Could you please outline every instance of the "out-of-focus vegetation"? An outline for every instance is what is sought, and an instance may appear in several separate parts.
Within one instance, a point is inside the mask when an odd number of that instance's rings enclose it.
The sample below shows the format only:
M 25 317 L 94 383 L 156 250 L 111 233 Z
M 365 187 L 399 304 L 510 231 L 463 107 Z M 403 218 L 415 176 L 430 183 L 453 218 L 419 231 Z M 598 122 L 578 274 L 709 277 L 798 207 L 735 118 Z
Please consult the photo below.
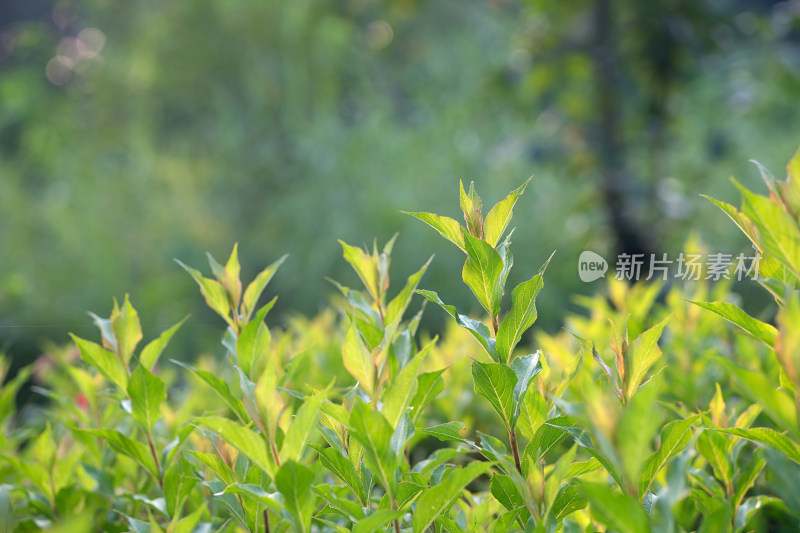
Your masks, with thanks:
M 161 327 L 181 319 L 189 290 L 171 257 L 198 264 L 202 249 L 221 255 L 236 240 L 260 263 L 287 251 L 291 257 L 274 284 L 293 298 L 277 305 L 312 314 L 327 301 L 332 289 L 323 276 L 347 279 L 336 253 L 337 237 L 352 242 L 383 240 L 400 230 L 394 268 L 406 275 L 423 259 L 411 250 L 433 247 L 434 237 L 398 212 L 405 207 L 442 212 L 458 179 L 475 179 L 488 191 L 503 191 L 534 173 L 535 194 L 516 215 L 520 225 L 544 228 L 516 243 L 518 261 L 541 265 L 549 251 L 559 249 L 550 268 L 551 294 L 541 304 L 546 311 L 562 310 L 570 293 L 584 290 L 573 273 L 578 253 L 585 248 L 612 253 L 619 249 L 676 250 L 691 228 L 716 248 L 737 251 L 745 242 L 711 216 L 713 209 L 696 194 L 716 189 L 730 175 L 749 176 L 744 161 L 751 156 L 776 169 L 796 147 L 800 86 L 798 1 L 771 2 L 501 1 L 276 1 L 112 2 L 103 0 L 0 3 L 0 327 L 3 340 L 23 352 L 44 337 L 63 339 L 78 310 L 102 308 L 109 294 L 135 293 L 142 315 Z M 457 253 L 444 250 L 428 273 L 446 301 L 469 305 L 448 275 L 458 263 Z M 196 308 L 198 324 L 209 323 L 211 314 Z M 207 334 L 200 325 L 191 338 Z

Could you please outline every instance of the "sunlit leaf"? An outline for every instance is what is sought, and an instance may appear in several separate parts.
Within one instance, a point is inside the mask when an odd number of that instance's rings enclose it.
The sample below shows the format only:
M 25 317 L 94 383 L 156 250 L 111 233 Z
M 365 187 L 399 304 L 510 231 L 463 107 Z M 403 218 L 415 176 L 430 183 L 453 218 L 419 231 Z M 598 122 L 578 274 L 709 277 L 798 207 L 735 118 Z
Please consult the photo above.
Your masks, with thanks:
M 503 290 L 501 283 L 501 277 L 504 265 L 500 256 L 494 248 L 484 241 L 474 237 L 465 232 L 464 235 L 466 252 L 468 256 L 462 271 L 462 278 L 464 282 L 471 290 L 483 307 L 491 316 L 495 317 L 499 314 Z
M 510 193 L 506 198 L 496 204 L 488 213 L 484 222 L 484 238 L 490 245 L 494 247 L 502 236 L 510 221 L 513 215 L 513 208 L 517 200 L 524 192 L 529 183 L 532 178 L 529 178 L 524 184 Z
M 116 386 L 119 390 L 123 391 L 127 389 L 128 377 L 127 370 L 123 363 L 115 354 L 95 343 L 80 338 L 70 333 L 70 336 L 78 347 L 83 358 L 93 366 L 108 380 Z
M 457 312 L 455 307 L 444 303 L 435 292 L 426 290 L 417 290 L 416 292 L 432 302 L 437 304 L 448 313 L 451 317 L 456 319 L 458 325 L 466 329 L 478 340 L 489 355 L 491 359 L 497 362 L 501 362 L 496 351 L 496 343 L 488 327 L 482 322 L 470 318 Z
M 765 343 L 770 347 L 773 347 L 778 334 L 777 330 L 771 325 L 758 320 L 750 316 L 738 307 L 732 304 L 725 302 L 690 302 L 692 303 L 713 312 L 737 326 L 753 337 Z
M 457 246 L 463 251 L 465 251 L 465 246 L 462 226 L 454 219 L 430 213 L 418 212 L 404 212 L 404 213 L 415 217 L 424 222 L 440 233 L 444 237 Z
M 246 288 L 242 301 L 243 320 L 248 321 L 263 291 L 278 269 L 289 255 L 283 255 L 283 256 L 260 272 L 250 284 Z
M 137 420 L 150 432 L 159 416 L 161 405 L 166 398 L 166 388 L 162 380 L 141 365 L 138 365 L 131 375 L 127 390 L 129 396 L 131 400 L 131 408 L 133 417 Z
M 158 337 L 147 344 L 142 350 L 139 357 L 139 361 L 142 366 L 148 370 L 152 371 L 159 358 L 175 333 L 183 324 L 188 318 L 188 316 L 164 332 Z
M 463 468 L 452 469 L 446 473 L 441 482 L 427 491 L 418 499 L 412 521 L 412 526 L 414 533 L 421 533 L 440 515 L 446 512 L 465 487 L 476 478 L 485 473 L 492 465 L 481 462 L 473 462 Z
M 513 420 L 516 410 L 516 403 L 514 392 L 517 382 L 517 376 L 511 368 L 501 363 L 485 363 L 473 362 L 472 370 L 475 392 L 488 400 L 494 409 L 501 417 L 507 428 L 513 427 Z

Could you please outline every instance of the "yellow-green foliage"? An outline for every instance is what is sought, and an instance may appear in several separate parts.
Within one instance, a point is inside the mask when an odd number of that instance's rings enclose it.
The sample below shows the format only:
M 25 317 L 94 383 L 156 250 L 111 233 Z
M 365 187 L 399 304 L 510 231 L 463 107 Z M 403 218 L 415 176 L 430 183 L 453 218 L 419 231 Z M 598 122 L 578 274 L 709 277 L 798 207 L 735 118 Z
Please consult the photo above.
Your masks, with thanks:
M 101 333 L 91 340 L 73 336 L 74 346 L 50 346 L 38 362 L 6 381 L 7 364 L 2 368 L 0 526 L 1 531 L 326 531 L 573 532 L 792 531 L 800 518 L 800 303 L 796 291 L 800 271 L 799 158 L 794 158 L 786 183 L 768 179 L 769 198 L 743 190 L 743 210 L 719 202 L 763 255 L 762 283 L 774 294 L 779 309 L 774 326 L 749 316 L 729 302 L 729 283 L 627 284 L 611 279 L 602 293 L 577 299 L 582 311 L 565 317 L 559 333 L 525 336 L 537 318 L 535 299 L 545 287 L 546 269 L 522 265 L 530 277 L 513 289 L 505 285 L 512 262 L 509 222 L 525 184 L 486 213 L 474 188 L 459 191 L 465 223 L 428 213 L 413 213 L 466 254 L 461 277 L 485 311 L 485 316 L 467 317 L 424 286 L 427 263 L 405 280 L 389 282 L 393 242 L 363 250 L 342 242 L 343 257 L 353 267 L 364 288 L 337 285 L 342 297 L 314 318 L 291 317 L 283 329 L 267 325 L 265 318 L 275 301 L 258 302 L 282 258 L 243 285 L 236 246 L 224 265 L 210 259 L 211 276 L 183 264 L 220 320 L 221 347 L 211 346 L 190 364 L 168 359 L 170 337 L 192 332 L 180 323 L 161 334 L 148 328 L 127 296 L 106 318 L 93 316 Z M 432 302 L 451 318 L 440 339 L 418 331 L 422 310 Z M 14 396 L 29 377 L 44 402 L 17 410 Z

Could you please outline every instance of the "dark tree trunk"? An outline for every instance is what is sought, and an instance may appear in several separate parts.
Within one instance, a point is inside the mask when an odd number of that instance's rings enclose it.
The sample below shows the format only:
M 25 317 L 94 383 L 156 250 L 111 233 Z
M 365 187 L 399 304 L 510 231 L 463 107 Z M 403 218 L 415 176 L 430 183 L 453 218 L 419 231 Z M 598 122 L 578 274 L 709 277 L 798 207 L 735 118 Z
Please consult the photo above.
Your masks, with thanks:
M 627 170 L 625 146 L 623 136 L 619 59 L 614 36 L 615 32 L 612 0 L 595 0 L 593 16 L 594 38 L 591 55 L 595 71 L 595 92 L 598 122 L 593 132 L 595 150 L 598 160 L 602 182 L 601 187 L 610 224 L 615 237 L 617 253 L 640 254 L 650 254 L 652 249 L 647 237 L 647 232 L 641 230 L 642 221 L 637 220 L 631 197 L 637 186 Z

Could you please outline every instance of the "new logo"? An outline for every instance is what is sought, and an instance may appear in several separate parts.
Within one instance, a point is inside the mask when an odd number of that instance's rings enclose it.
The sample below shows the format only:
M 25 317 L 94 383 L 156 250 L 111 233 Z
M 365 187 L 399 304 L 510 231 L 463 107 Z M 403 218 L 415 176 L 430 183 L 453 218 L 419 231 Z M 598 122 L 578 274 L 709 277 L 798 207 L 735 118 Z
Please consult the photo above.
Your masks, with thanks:
M 578 271 L 580 279 L 584 282 L 591 282 L 600 278 L 604 278 L 605 274 L 608 269 L 608 264 L 604 258 L 595 252 L 589 251 L 583 251 L 579 257 L 578 266 Z

